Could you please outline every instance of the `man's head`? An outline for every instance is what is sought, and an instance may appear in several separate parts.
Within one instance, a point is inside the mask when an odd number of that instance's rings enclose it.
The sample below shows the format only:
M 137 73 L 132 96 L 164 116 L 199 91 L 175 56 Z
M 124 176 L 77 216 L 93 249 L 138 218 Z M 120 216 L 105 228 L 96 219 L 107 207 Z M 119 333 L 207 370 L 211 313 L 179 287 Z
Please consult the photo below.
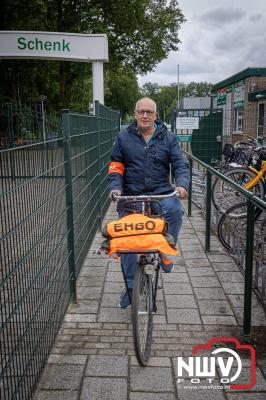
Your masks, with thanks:
M 136 119 L 138 128 L 143 132 L 152 132 L 154 128 L 154 123 L 158 116 L 156 109 L 156 103 L 151 99 L 147 97 L 146 97 L 137 101 L 134 114 L 135 118 Z

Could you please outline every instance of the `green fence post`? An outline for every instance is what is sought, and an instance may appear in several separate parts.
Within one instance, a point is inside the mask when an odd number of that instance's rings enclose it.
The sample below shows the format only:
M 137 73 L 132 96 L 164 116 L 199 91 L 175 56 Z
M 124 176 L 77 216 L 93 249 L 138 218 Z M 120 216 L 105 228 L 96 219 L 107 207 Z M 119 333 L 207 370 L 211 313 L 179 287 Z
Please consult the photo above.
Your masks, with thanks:
M 254 228 L 255 208 L 254 204 L 248 198 L 247 203 L 247 223 L 246 244 L 245 267 L 245 276 L 244 299 L 244 306 L 243 327 L 243 331 L 244 335 L 250 335 L 251 331 L 251 317 L 252 295 L 252 291 L 253 269 L 253 254 L 254 232 Z
M 192 215 L 192 176 L 193 160 L 190 156 L 189 158 L 190 176 L 189 188 L 188 195 L 188 216 L 191 217 Z
M 73 199 L 72 176 L 71 153 L 71 138 L 70 129 L 69 110 L 65 109 L 66 110 L 62 110 L 62 126 L 64 142 L 64 153 L 65 175 L 66 196 L 67 218 L 67 236 L 69 269 L 70 285 L 70 293 L 73 298 L 74 302 L 76 302 L 76 277 L 75 260 L 74 237 L 74 229 L 73 206 Z
M 210 240 L 211 220 L 211 174 L 209 170 L 207 170 L 207 184 L 206 203 L 206 210 L 205 237 L 205 251 L 208 252 L 210 251 Z

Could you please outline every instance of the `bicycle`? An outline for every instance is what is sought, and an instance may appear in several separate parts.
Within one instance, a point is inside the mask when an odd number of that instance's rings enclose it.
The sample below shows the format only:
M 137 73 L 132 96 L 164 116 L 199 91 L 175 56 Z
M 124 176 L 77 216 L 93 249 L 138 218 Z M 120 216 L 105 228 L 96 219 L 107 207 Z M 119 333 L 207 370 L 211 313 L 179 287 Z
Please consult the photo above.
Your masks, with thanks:
M 246 240 L 247 222 L 246 218 L 247 216 L 247 202 L 246 201 L 234 205 L 227 209 L 225 213 L 222 214 L 218 222 L 217 227 L 217 231 L 218 237 L 222 245 L 230 252 L 237 253 L 236 249 L 244 249 Z M 264 211 L 260 208 L 256 206 L 254 221 L 255 221 L 254 228 L 254 239 L 255 243 L 254 250 L 255 253 L 261 253 L 262 248 L 261 244 L 265 243 L 266 235 L 265 237 L 266 229 L 266 215 Z
M 266 191 L 265 175 L 266 173 L 266 150 L 262 147 L 255 150 L 258 154 L 258 158 L 255 166 L 249 165 L 245 168 L 234 168 L 224 173 L 224 176 L 230 179 L 245 189 L 250 191 L 259 198 L 264 198 Z M 230 207 L 238 203 L 243 201 L 243 197 L 239 190 L 233 188 L 226 182 L 220 179 L 216 179 L 213 184 L 212 189 L 212 201 L 215 207 L 220 213 L 224 213 Z
M 117 255 L 128 254 L 138 254 L 138 267 L 135 274 L 133 292 L 131 297 L 128 288 L 123 268 L 122 271 L 125 284 L 131 303 L 131 316 L 132 320 L 134 345 L 136 357 L 140 365 L 146 366 L 151 354 L 153 329 L 153 315 L 156 314 L 157 308 L 156 302 L 160 269 L 160 251 L 157 249 L 149 250 L 129 250 L 119 251 Z M 116 201 L 120 200 L 124 201 L 123 206 L 125 210 L 129 204 L 136 203 L 141 203 L 141 213 L 149 217 L 155 217 L 162 218 L 162 208 L 158 200 L 173 196 L 179 196 L 179 192 L 175 191 L 167 195 L 151 195 L 129 196 L 120 196 L 113 194 L 112 198 Z M 155 216 L 152 215 L 152 203 L 158 203 L 160 212 Z

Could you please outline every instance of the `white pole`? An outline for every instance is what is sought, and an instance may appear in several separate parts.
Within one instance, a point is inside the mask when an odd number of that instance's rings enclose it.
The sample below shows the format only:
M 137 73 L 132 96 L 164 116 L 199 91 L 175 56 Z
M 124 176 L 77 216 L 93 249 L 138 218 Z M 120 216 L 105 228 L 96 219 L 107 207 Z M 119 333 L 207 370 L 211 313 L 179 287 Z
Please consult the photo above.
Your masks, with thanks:
M 92 67 L 93 87 L 93 103 L 95 103 L 95 101 L 99 101 L 102 104 L 104 104 L 104 88 L 103 69 L 103 62 L 101 61 L 96 61 L 92 62 Z

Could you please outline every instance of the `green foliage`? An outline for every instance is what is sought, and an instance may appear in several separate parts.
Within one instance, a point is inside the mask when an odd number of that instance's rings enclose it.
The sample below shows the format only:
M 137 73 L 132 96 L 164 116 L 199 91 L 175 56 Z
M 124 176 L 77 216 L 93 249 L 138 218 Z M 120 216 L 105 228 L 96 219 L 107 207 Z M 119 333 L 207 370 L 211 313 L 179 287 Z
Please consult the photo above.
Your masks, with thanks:
M 131 70 L 124 68 L 119 68 L 114 71 L 110 69 L 107 71 L 106 78 L 106 94 L 105 99 L 108 106 L 114 109 L 120 110 L 121 114 L 121 118 L 124 119 L 128 114 L 132 114 L 136 102 L 140 96 L 137 79 L 135 75 Z

